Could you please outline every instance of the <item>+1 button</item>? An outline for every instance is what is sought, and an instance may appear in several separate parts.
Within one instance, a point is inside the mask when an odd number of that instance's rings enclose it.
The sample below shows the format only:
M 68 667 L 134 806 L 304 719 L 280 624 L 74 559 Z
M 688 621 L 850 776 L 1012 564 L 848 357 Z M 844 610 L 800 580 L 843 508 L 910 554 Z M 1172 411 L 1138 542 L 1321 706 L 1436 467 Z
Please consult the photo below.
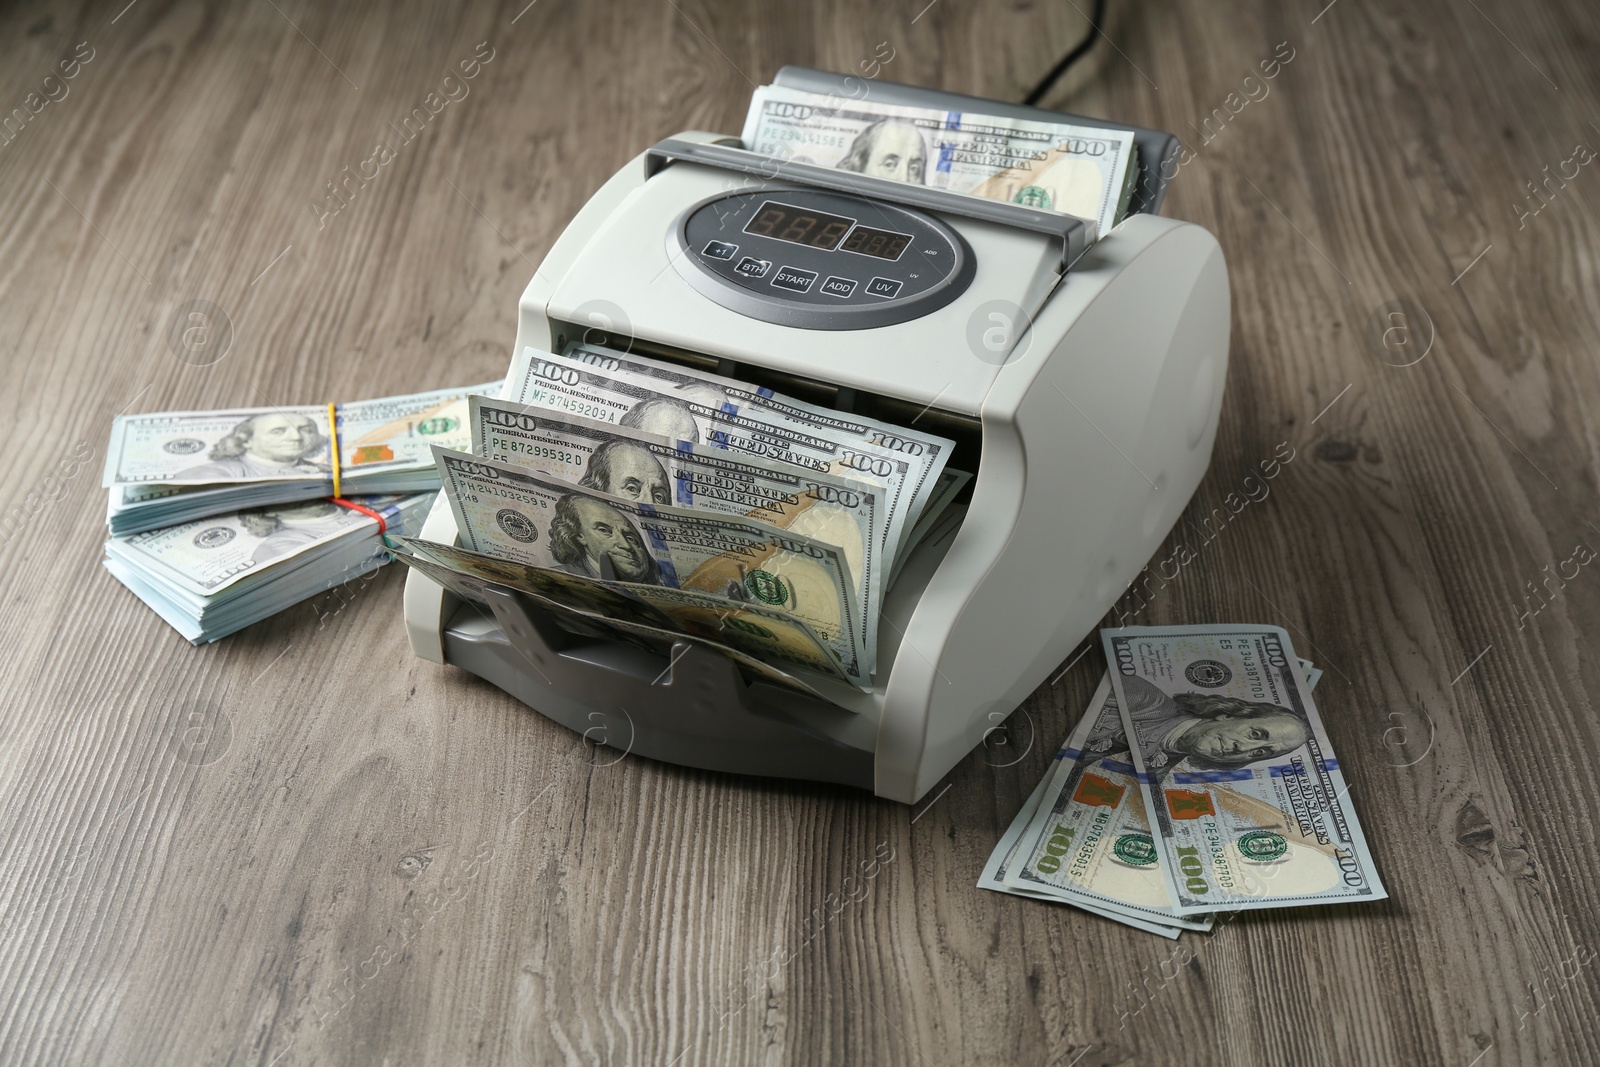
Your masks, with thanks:
M 852 279 L 848 279 L 835 276 L 831 276 L 820 286 L 819 291 L 825 294 L 843 299 L 852 296 L 858 282 Z

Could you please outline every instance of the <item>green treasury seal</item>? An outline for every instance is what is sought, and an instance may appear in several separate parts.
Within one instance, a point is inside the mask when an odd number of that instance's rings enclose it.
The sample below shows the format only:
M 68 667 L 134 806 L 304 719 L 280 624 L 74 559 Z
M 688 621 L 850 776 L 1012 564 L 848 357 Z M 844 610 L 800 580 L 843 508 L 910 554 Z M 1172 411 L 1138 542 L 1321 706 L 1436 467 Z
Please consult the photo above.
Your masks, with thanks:
M 745 579 L 746 589 L 759 601 L 773 605 L 783 605 L 790 597 L 789 588 L 779 576 L 763 569 L 757 569 L 748 573 Z
M 1013 202 L 1024 206 L 1049 210 L 1053 209 L 1053 198 L 1049 190 L 1040 186 L 1030 185 L 1020 190 L 1015 196 Z
M 1243 857 L 1248 860 L 1261 863 L 1271 862 L 1283 857 L 1288 852 L 1288 843 L 1282 835 L 1267 830 L 1254 830 L 1246 833 L 1238 839 L 1237 846 Z
M 1113 846 L 1114 855 L 1120 860 L 1129 865 L 1139 867 L 1146 867 L 1154 865 L 1156 861 L 1156 853 L 1153 839 L 1149 834 L 1139 833 L 1128 833 L 1118 837 Z

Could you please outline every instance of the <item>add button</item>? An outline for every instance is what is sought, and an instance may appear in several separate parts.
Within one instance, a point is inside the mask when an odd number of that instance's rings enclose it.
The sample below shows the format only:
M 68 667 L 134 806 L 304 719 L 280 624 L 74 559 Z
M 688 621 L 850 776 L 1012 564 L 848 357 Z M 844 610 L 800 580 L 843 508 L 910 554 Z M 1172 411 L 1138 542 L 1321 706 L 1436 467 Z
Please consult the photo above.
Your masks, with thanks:
M 835 276 L 830 276 L 819 289 L 821 293 L 843 299 L 851 296 L 857 285 L 856 280 L 843 278 Z

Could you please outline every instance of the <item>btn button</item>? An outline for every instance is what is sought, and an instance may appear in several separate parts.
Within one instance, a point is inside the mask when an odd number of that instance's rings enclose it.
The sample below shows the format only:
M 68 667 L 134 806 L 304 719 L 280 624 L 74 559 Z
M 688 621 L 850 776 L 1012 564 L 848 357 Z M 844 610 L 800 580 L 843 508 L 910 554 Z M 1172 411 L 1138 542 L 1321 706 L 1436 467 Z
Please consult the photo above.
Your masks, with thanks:
M 819 290 L 821 293 L 843 299 L 849 298 L 855 290 L 857 283 L 854 279 L 848 279 L 835 276 L 830 276 L 821 286 Z
M 771 266 L 770 261 L 759 260 L 752 257 L 746 256 L 738 263 L 734 269 L 736 273 L 749 278 L 760 278 L 766 275 Z
M 703 248 L 703 255 L 720 260 L 731 260 L 737 251 L 738 245 L 726 242 L 712 240 Z
M 865 287 L 865 293 L 872 296 L 887 299 L 891 299 L 898 295 L 903 285 L 902 281 L 875 277 Z
M 799 293 L 807 292 L 818 276 L 816 272 L 800 270 L 787 266 L 782 266 L 777 271 L 771 282 L 773 286 Z

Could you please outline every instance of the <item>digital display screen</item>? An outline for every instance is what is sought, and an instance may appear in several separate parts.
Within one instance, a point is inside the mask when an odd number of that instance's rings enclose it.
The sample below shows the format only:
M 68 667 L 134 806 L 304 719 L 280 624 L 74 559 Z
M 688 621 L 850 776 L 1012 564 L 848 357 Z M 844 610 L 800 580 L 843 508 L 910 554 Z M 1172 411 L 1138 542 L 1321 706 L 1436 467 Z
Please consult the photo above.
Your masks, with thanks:
M 857 226 L 840 247 L 846 251 L 891 261 L 898 260 L 911 241 L 910 235 L 889 231 Z
M 744 228 L 743 232 L 826 250 L 834 250 L 856 220 L 811 210 L 807 210 L 776 202 L 769 201 L 764 203 Z

